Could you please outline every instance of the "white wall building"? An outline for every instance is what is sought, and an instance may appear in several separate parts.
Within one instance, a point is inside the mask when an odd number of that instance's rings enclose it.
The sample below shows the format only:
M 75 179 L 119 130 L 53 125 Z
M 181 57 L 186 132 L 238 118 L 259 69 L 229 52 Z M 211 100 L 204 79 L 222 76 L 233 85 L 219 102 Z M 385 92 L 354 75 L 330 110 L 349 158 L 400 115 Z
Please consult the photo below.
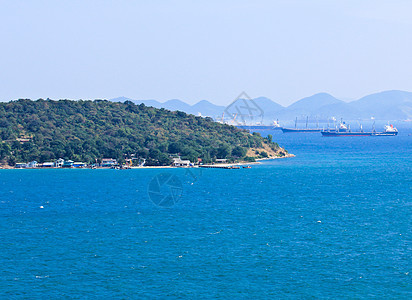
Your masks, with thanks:
M 183 160 L 179 157 L 180 158 L 173 158 L 173 166 L 178 167 L 185 167 L 190 166 L 191 163 L 190 160 Z

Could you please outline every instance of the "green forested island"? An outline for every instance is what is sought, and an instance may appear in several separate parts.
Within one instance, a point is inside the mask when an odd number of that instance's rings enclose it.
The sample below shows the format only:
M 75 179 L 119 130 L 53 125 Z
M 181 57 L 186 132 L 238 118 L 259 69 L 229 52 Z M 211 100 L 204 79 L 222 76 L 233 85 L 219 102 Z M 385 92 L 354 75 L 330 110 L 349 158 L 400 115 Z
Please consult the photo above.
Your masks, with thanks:
M 196 163 L 200 157 L 203 163 L 209 163 L 218 158 L 225 158 L 229 161 L 252 161 L 256 158 L 284 156 L 288 153 L 271 141 L 272 137 L 262 138 L 258 133 L 251 134 L 229 125 L 217 123 L 210 118 L 203 118 L 177 111 L 173 112 L 128 102 L 122 103 L 103 100 L 86 101 L 58 100 L 35 100 L 23 99 L 0 104 L 0 164 L 12 166 L 18 162 L 25 162 L 35 160 L 39 162 L 51 161 L 60 158 L 93 163 L 104 158 L 114 158 L 121 162 L 128 158 L 144 158 L 147 165 L 171 165 L 170 155 L 175 154 Z

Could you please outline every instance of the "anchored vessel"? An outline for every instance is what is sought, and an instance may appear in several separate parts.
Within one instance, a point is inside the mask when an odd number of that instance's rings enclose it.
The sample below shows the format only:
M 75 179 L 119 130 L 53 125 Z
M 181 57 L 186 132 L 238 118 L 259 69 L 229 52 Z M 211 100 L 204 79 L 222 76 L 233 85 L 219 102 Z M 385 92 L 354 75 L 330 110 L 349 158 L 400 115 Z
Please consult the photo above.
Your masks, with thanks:
M 285 133 L 302 132 L 320 132 L 321 130 L 317 125 L 317 128 L 308 128 L 308 118 L 307 116 L 306 123 L 306 128 L 297 128 L 297 117 L 295 120 L 295 128 L 281 128 L 284 134 Z
M 278 130 L 282 129 L 282 128 L 279 123 L 278 120 L 274 120 L 276 121 L 273 121 L 273 125 L 236 125 L 237 128 L 249 130 Z
M 345 122 L 341 122 L 338 128 L 332 129 L 322 130 L 321 132 L 322 136 L 330 137 L 339 136 L 394 136 L 398 134 L 398 130 L 391 124 L 385 125 L 384 130 L 383 132 L 376 132 L 374 123 L 373 128 L 371 132 L 364 132 L 361 124 L 360 129 L 359 131 L 351 131 L 350 126 L 345 124 Z

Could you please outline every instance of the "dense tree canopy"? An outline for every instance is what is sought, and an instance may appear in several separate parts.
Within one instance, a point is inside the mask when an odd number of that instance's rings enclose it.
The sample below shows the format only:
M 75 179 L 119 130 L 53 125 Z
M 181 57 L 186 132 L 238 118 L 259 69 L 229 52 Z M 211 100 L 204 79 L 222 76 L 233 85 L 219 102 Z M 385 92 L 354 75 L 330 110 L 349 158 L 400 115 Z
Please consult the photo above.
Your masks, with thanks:
M 245 156 L 248 148 L 259 148 L 264 143 L 269 144 L 271 148 L 277 148 L 277 144 L 269 142 L 257 134 L 251 134 L 228 125 L 216 123 L 212 119 L 199 117 L 178 111 L 174 112 L 135 104 L 131 102 L 120 103 L 101 100 L 90 101 L 52 100 L 41 100 L 33 101 L 25 99 L 0 104 L 0 160 L 11 165 L 16 162 L 36 160 L 42 162 L 62 158 L 91 163 L 106 158 L 117 158 L 121 163 L 125 158 L 136 157 L 145 158 L 150 165 L 165 165 L 170 164 L 169 154 L 180 154 L 182 158 L 194 161 L 200 158 L 206 163 L 218 158 L 238 159 Z

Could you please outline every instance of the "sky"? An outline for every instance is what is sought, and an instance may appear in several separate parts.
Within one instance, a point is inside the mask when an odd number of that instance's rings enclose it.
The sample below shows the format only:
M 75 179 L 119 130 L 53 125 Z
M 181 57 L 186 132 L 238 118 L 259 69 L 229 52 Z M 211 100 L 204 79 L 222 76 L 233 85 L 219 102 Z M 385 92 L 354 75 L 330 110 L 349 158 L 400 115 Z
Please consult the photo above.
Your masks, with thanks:
M 320 92 L 327 92 L 343 100 L 357 99 L 370 93 L 394 89 L 412 91 L 412 0 L 381 1 L 377 0 L 347 1 L 320 0 L 250 1 L 239 0 L 177 1 L 158 0 L 146 1 L 105 0 L 91 1 L 55 1 L 0 0 L 0 102 L 22 98 L 81 99 L 109 99 L 121 96 L 137 99 L 155 99 L 162 102 L 171 99 L 179 99 L 192 104 L 204 99 L 219 105 L 228 104 L 243 91 L 253 98 L 265 96 L 283 105 L 288 105 L 301 98 Z

